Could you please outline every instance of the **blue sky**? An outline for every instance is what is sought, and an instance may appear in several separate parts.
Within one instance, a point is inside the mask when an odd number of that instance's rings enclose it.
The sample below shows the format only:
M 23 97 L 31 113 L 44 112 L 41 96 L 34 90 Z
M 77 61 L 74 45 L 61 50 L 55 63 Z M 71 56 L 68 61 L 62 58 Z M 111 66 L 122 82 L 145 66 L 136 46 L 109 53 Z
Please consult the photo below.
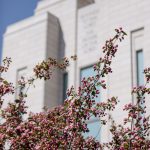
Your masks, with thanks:
M 0 58 L 1 60 L 2 46 L 2 40 L 3 42 L 2 35 L 3 35 L 5 31 L 7 26 L 16 22 L 23 19 L 33 15 L 35 7 L 36 7 L 38 0 L 0 0 Z

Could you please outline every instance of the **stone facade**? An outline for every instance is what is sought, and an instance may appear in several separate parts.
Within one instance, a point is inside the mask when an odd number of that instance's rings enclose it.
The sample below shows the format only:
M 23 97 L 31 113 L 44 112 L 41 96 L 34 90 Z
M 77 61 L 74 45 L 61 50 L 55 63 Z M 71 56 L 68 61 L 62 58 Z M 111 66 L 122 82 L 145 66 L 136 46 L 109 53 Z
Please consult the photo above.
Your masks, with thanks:
M 135 99 L 130 95 L 132 87 L 137 84 L 136 50 L 137 51 L 142 49 L 144 56 L 144 67 L 150 66 L 150 41 L 149 43 L 150 35 L 150 0 L 125 0 L 112 0 L 114 1 L 106 0 L 40 0 L 37 6 L 34 16 L 12 25 L 8 27 L 4 37 L 3 57 L 8 56 L 12 57 L 13 63 L 8 75 L 7 76 L 10 81 L 16 83 L 18 70 L 25 67 L 27 74 L 31 75 L 32 69 L 34 65 L 42 60 L 47 58 L 50 56 L 58 59 L 65 56 L 68 57 L 77 53 L 78 58 L 76 62 L 72 62 L 67 70 L 68 74 L 68 88 L 73 85 L 77 88 L 80 83 L 80 73 L 82 68 L 87 67 L 95 63 L 99 58 L 101 54 L 101 49 L 106 39 L 110 38 L 113 34 L 114 29 L 121 26 L 126 31 L 128 35 L 123 43 L 120 44 L 118 53 L 113 62 L 112 69 L 113 67 L 113 74 L 109 75 L 106 79 L 109 88 L 105 91 L 102 90 L 101 99 L 104 100 L 112 96 L 118 96 L 120 101 L 115 112 L 113 113 L 113 117 L 117 118 L 117 122 L 121 122 L 125 112 L 122 112 L 121 107 L 126 103 L 130 102 Z M 63 72 L 56 71 L 54 77 L 49 82 L 37 81 L 36 84 L 36 88 L 30 88 L 28 104 L 30 106 L 30 110 L 36 112 L 41 110 L 44 105 L 52 107 L 62 103 L 62 90 L 63 86 L 62 77 Z M 107 127 L 105 127 L 103 131 L 105 135 L 102 140 L 107 141 L 109 137 Z M 147 104 L 148 110 L 150 110 L 150 105 Z

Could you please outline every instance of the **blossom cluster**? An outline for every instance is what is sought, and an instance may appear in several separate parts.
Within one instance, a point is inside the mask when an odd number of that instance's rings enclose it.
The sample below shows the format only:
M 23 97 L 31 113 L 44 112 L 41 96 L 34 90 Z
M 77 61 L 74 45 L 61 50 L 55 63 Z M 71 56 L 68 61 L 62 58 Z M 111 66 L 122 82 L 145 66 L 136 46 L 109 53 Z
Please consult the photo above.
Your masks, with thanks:
M 150 69 L 145 69 L 144 71 L 146 79 L 146 82 L 144 86 L 133 87 L 132 94 L 134 96 L 135 100 L 135 102 L 133 103 L 126 104 L 123 109 L 123 110 L 128 112 L 128 114 L 126 118 L 124 118 L 124 125 L 116 125 L 114 122 L 110 130 L 112 134 L 112 141 L 104 145 L 107 147 L 112 150 L 137 150 L 149 150 L 150 148 L 150 141 L 149 137 L 150 133 L 150 123 L 149 116 L 146 115 L 146 109 L 145 100 L 146 95 L 150 94 L 150 90 L 147 86 L 148 82 L 149 84 L 149 79 Z
M 119 150 L 150 150 L 150 143 L 149 136 L 150 130 L 149 117 L 146 116 L 145 95 L 150 93 L 150 89 L 146 86 L 150 80 L 150 69 L 145 69 L 144 72 L 146 78 L 146 82 L 145 86 L 133 87 L 132 94 L 137 99 L 135 103 L 126 104 L 123 109 L 123 111 L 127 111 L 127 116 L 124 120 L 124 124 L 118 126 L 113 120 L 110 130 L 113 138 L 107 143 L 102 143 L 94 137 L 91 136 L 85 137 L 84 134 L 90 132 L 87 123 L 93 116 L 99 118 L 101 125 L 107 124 L 106 116 L 108 116 L 110 111 L 114 111 L 116 104 L 117 106 L 118 101 L 117 97 L 113 97 L 106 100 L 101 100 L 101 102 L 96 102 L 96 99 L 100 93 L 100 87 L 104 89 L 108 88 L 104 79 L 108 74 L 112 73 L 111 65 L 118 49 L 118 41 L 121 42 L 127 34 L 120 28 L 115 30 L 116 32 L 115 36 L 108 40 L 106 42 L 103 48 L 103 55 L 93 67 L 96 74 L 87 78 L 83 78 L 80 86 L 76 92 L 73 86 L 67 90 L 67 97 L 63 105 L 50 109 L 46 109 L 42 112 L 34 114 L 32 112 L 25 121 L 23 117 L 27 112 L 26 102 L 27 94 L 22 91 L 27 85 L 30 86 L 38 79 L 42 79 L 47 80 L 51 79 L 52 74 L 55 69 L 59 69 L 64 70 L 69 64 L 69 58 L 64 58 L 58 62 L 56 59 L 51 58 L 36 65 L 34 69 L 34 76 L 30 79 L 21 78 L 18 83 L 21 88 L 18 98 L 14 100 L 14 102 L 9 103 L 7 108 L 2 107 L 4 99 L 2 100 L 3 96 L 10 94 L 14 94 L 15 91 L 12 83 L 10 83 L 5 79 L 1 77 L 0 80 L 0 100 L 1 118 L 3 119 L 0 124 L 0 149 L 4 150 L 6 145 L 9 145 L 9 149 L 14 150 L 18 149 L 21 150 L 56 150 L 60 149 L 69 150 L 83 150 L 87 149 L 92 150 L 102 149 Z M 8 70 L 11 60 L 7 57 L 4 61 L 4 65 L 0 67 L 1 75 Z M 72 56 L 71 59 L 76 60 L 78 56 Z

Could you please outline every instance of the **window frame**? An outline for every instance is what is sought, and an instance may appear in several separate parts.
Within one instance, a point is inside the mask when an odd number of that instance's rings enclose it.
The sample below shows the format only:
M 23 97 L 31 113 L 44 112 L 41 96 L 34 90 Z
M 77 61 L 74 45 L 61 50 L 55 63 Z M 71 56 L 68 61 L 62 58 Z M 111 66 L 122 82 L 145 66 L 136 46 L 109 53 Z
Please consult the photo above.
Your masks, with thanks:
M 144 61 L 144 44 L 143 46 L 144 40 L 144 28 L 142 27 L 140 28 L 139 28 L 135 30 L 131 31 L 130 36 L 130 50 L 131 50 L 130 52 L 131 56 L 130 54 L 131 58 L 131 89 L 134 89 L 132 88 L 137 86 L 137 62 L 136 53 L 140 50 L 142 50 L 143 52 L 143 59 Z M 135 103 L 136 97 L 132 95 L 132 103 Z
M 143 52 L 143 72 L 144 70 L 144 43 L 143 45 L 144 41 L 144 28 L 142 28 L 144 27 L 140 28 L 131 32 L 131 65 L 132 81 L 132 89 L 133 87 L 142 86 L 142 85 L 139 85 L 138 82 L 139 82 L 138 79 L 138 66 L 137 53 L 141 51 Z M 132 102 L 134 105 L 137 101 L 135 100 L 137 100 L 136 96 L 137 97 L 136 95 L 132 95 Z M 145 80 L 146 79 L 143 79 L 143 83 L 144 85 Z M 143 116 L 140 112 L 138 115 Z M 143 106 L 145 105 L 141 104 L 142 107 L 145 107 Z M 143 73 L 143 78 L 144 78 L 144 74 Z

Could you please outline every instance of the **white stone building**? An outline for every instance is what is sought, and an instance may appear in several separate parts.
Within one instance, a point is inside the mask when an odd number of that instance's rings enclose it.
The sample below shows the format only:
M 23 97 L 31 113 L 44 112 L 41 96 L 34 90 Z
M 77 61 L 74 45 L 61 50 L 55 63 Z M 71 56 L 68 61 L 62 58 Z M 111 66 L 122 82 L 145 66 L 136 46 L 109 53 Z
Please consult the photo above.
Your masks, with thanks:
M 107 91 L 101 91 L 100 100 L 102 101 L 112 96 L 118 96 L 120 101 L 113 116 L 120 122 L 125 114 L 121 107 L 126 103 L 133 101 L 133 99 L 130 93 L 133 86 L 142 84 L 144 80 L 142 73 L 143 68 L 150 66 L 150 0 L 40 0 L 35 11 L 34 16 L 31 17 L 9 26 L 4 36 L 3 53 L 3 57 L 7 56 L 12 58 L 13 63 L 7 76 L 11 82 L 15 83 L 21 74 L 25 74 L 32 75 L 32 68 L 39 62 L 49 57 L 52 57 L 58 59 L 65 56 L 69 57 L 75 54 L 79 57 L 76 62 L 72 62 L 66 73 L 60 73 L 58 70 L 49 82 L 39 81 L 36 82 L 36 88 L 31 88 L 29 91 L 28 104 L 33 112 L 40 112 L 44 106 L 52 107 L 62 103 L 64 95 L 64 87 L 70 87 L 73 85 L 77 88 L 80 84 L 80 78 L 83 76 L 87 76 L 92 72 L 91 65 L 97 62 L 101 54 L 101 48 L 104 44 L 105 40 L 114 35 L 114 29 L 121 26 L 126 31 L 128 35 L 125 40 L 120 44 L 118 53 L 113 62 L 112 69 L 113 67 L 113 74 L 109 75 L 106 79 L 108 87 Z M 102 140 L 104 141 L 109 139 L 108 127 L 103 128 L 99 135 L 103 134 Z M 88 124 L 89 125 L 93 133 L 99 124 L 96 120 Z M 147 103 L 148 110 L 150 110 L 150 105 Z

